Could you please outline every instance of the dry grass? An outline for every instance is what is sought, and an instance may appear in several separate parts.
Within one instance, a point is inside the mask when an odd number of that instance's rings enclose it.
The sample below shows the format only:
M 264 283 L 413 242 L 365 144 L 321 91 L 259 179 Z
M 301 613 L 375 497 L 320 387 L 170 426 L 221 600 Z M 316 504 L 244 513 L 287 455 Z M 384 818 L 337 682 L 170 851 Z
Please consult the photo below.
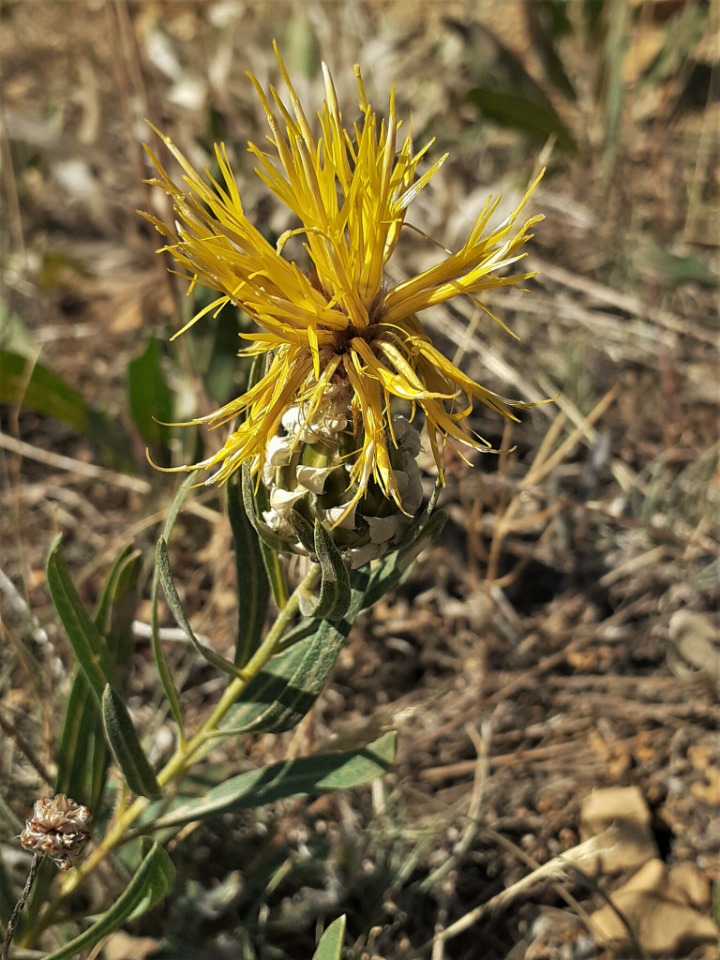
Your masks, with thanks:
M 563 945 L 615 882 L 601 876 L 593 886 L 557 869 L 561 853 L 578 847 L 580 802 L 595 787 L 636 784 L 647 801 L 662 855 L 669 864 L 689 863 L 716 884 L 720 881 L 718 679 L 704 653 L 717 643 L 719 580 L 717 236 L 717 52 L 709 41 L 719 6 L 677 2 L 605 4 L 604 28 L 627 39 L 627 56 L 581 32 L 581 2 L 567 4 L 573 29 L 556 44 L 577 96 L 570 100 L 553 78 L 536 31 L 546 7 L 518 2 L 147 2 L 28 1 L 0 3 L 4 214 L 1 348 L 24 338 L 41 361 L 129 428 L 137 471 L 132 477 L 103 462 L 85 436 L 32 410 L 3 407 L 0 445 L 2 570 L 11 586 L 2 589 L 2 806 L 21 819 L 40 792 L 71 663 L 44 590 L 44 560 L 53 532 L 64 533 L 69 564 L 89 604 L 111 557 L 130 538 L 148 553 L 174 485 L 148 469 L 127 412 L 125 371 L 151 331 L 164 338 L 179 324 L 177 292 L 135 208 L 151 209 L 141 148 L 148 116 L 202 163 L 214 138 L 224 138 L 234 151 L 247 207 L 276 234 L 287 224 L 263 198 L 241 144 L 265 136 L 245 70 L 274 77 L 270 40 L 276 35 L 307 102 L 319 101 L 318 58 L 330 61 L 342 101 L 354 103 L 352 63 L 361 61 L 371 99 L 381 105 L 391 80 L 397 83 L 400 115 L 411 116 L 418 138 L 433 134 L 452 157 L 414 210 L 414 223 L 449 247 L 490 190 L 513 196 L 530 180 L 540 149 L 521 132 L 485 121 L 465 97 L 486 68 L 504 78 L 519 63 L 559 112 L 578 144 L 574 155 L 556 147 L 535 204 L 547 215 L 533 243 L 533 296 L 508 290 L 492 304 L 521 338 L 517 344 L 466 303 L 428 319 L 450 355 L 459 350 L 469 371 L 507 396 L 557 398 L 502 435 L 490 415 L 478 417 L 477 428 L 506 453 L 481 459 L 473 470 L 448 454 L 447 530 L 405 586 L 356 626 L 325 695 L 297 731 L 285 738 L 260 737 L 217 758 L 229 768 L 339 739 L 357 743 L 382 726 L 398 726 L 402 750 L 393 776 L 369 793 L 291 803 L 232 824 L 192 832 L 172 849 L 186 883 L 172 903 L 131 932 L 169 940 L 161 957 L 310 957 L 318 919 L 348 912 L 355 957 L 431 958 L 614 957 L 610 948 L 582 954 Z M 235 617 L 227 525 L 219 500 L 207 499 L 186 515 L 175 561 L 193 623 L 221 648 L 231 644 Z M 153 673 L 139 639 L 134 697 L 160 751 L 165 720 L 153 709 Z M 202 713 L 216 682 L 179 644 L 174 654 L 193 708 Z M 166 361 L 185 404 L 210 404 L 180 341 Z M 479 908 L 527 873 L 527 858 L 547 871 L 499 912 Z M 686 43 L 672 16 L 707 16 L 698 37 Z M 420 266 L 425 248 L 409 237 L 398 271 Z M 670 626 L 678 610 L 699 615 L 686 632 Z M 569 892 L 584 907 L 559 913 Z M 24 598 L 43 630 L 30 623 L 17 597 Z M 10 831 L 1 840 L 12 865 Z

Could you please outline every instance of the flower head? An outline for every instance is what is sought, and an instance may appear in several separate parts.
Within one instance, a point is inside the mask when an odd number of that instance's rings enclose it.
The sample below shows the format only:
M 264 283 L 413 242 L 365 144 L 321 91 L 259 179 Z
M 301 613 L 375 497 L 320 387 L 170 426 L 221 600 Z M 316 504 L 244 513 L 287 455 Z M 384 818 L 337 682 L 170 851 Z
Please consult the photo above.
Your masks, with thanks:
M 86 826 L 91 816 L 88 807 L 82 805 L 62 794 L 57 794 L 53 798 L 43 797 L 35 802 L 31 819 L 26 821 L 26 826 L 20 837 L 22 846 L 27 850 L 50 857 L 64 872 L 73 866 L 82 852 L 90 836 Z
M 391 408 L 396 398 L 409 404 L 411 420 L 419 410 L 424 416 L 430 447 L 442 480 L 441 445 L 448 440 L 487 450 L 491 444 L 468 429 L 465 423 L 476 400 L 511 418 L 513 405 L 468 377 L 436 349 L 416 314 L 459 295 L 467 295 L 497 321 L 481 297 L 492 288 L 520 283 L 534 274 L 498 275 L 521 258 L 533 224 L 543 218 L 518 219 L 534 184 L 511 215 L 495 226 L 490 225 L 501 198 L 488 198 L 462 247 L 420 274 L 387 288 L 383 272 L 398 242 L 409 205 L 444 163 L 445 155 L 420 173 L 420 165 L 433 141 L 416 151 L 410 137 L 402 137 L 391 90 L 386 119 L 380 120 L 367 100 L 359 68 L 355 67 L 361 120 L 346 129 L 330 73 L 323 64 L 325 99 L 319 114 L 319 135 L 315 136 L 276 47 L 276 54 L 291 106 L 287 107 L 273 86 L 266 95 L 255 77 L 249 74 L 269 122 L 268 149 L 249 144 L 259 178 L 295 215 L 299 224 L 272 245 L 246 215 L 224 145 L 214 148 L 221 177 L 200 174 L 166 136 L 163 141 L 184 170 L 183 184 L 176 184 L 151 151 L 147 150 L 160 176 L 150 182 L 163 188 L 173 201 L 177 224 L 171 228 L 149 214 L 144 214 L 169 241 L 166 247 L 190 278 L 220 293 L 180 333 L 204 316 L 231 303 L 243 308 L 258 328 L 241 336 L 250 343 L 240 354 L 265 357 L 264 374 L 246 393 L 201 420 L 215 427 L 233 423 L 223 447 L 197 466 L 213 470 L 208 482 L 225 481 L 247 460 L 260 475 L 289 411 L 301 409 L 306 425 L 326 418 L 327 396 L 346 395 L 345 453 L 351 487 L 346 514 L 374 487 L 406 513 L 395 452 L 399 446 Z M 288 239 L 300 236 L 309 262 L 303 266 L 282 255 Z

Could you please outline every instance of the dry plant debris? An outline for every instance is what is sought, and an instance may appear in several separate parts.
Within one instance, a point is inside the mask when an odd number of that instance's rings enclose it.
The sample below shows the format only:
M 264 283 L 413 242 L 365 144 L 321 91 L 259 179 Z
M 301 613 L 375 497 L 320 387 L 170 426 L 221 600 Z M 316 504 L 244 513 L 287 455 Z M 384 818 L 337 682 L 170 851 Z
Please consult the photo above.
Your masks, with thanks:
M 627 7 L 622 65 L 573 23 L 553 47 L 576 93 L 566 97 L 546 57 L 547 4 L 514 2 L 197 3 L 18 0 L 1 5 L 2 142 L 5 219 L 0 347 L 28 352 L 126 428 L 135 475 L 104 460 L 85 434 L 28 406 L 3 405 L 0 437 L 2 594 L 2 793 L 17 818 L 46 786 L 58 691 L 68 690 L 69 653 L 50 615 L 42 571 L 52 532 L 64 532 L 69 562 L 91 605 L 110 557 L 130 538 L 148 552 L 173 487 L 143 466 L 144 445 L 127 416 L 126 374 L 148 335 L 177 328 L 177 288 L 156 260 L 153 239 L 133 212 L 148 205 L 140 146 L 149 116 L 204 164 L 213 138 L 235 145 L 255 136 L 262 124 L 243 70 L 270 77 L 273 35 L 293 65 L 304 65 L 307 91 L 317 90 L 320 55 L 341 79 L 357 59 L 379 91 L 397 81 L 400 113 L 413 112 L 414 129 L 452 146 L 461 163 L 418 200 L 419 227 L 449 247 L 465 226 L 449 213 L 502 186 L 510 201 L 526 179 L 533 150 L 525 133 L 485 119 L 463 94 L 482 85 L 481 66 L 522 68 L 576 135 L 578 153 L 555 152 L 537 201 L 547 220 L 537 232 L 533 297 L 510 292 L 501 308 L 522 340 L 510 349 L 468 303 L 427 321 L 501 392 L 529 400 L 557 396 L 495 442 L 504 452 L 471 472 L 449 452 L 446 533 L 404 586 L 354 632 L 322 701 L 288 740 L 299 754 L 334 734 L 355 743 L 369 731 L 397 725 L 403 747 L 394 775 L 371 794 L 292 803 L 230 825 L 230 839 L 205 828 L 177 845 L 190 885 L 167 914 L 107 956 L 140 955 L 142 938 L 181 930 L 193 956 L 234 956 L 245 912 L 260 903 L 261 956 L 311 956 L 317 917 L 353 911 L 353 957 L 548 960 L 642 956 L 709 959 L 719 954 L 709 888 L 720 884 L 718 643 L 720 476 L 717 293 L 718 274 L 717 105 L 717 4 L 651 1 L 603 6 Z M 175 562 L 185 571 L 183 600 L 197 630 L 230 645 L 234 602 L 226 526 L 218 500 L 205 498 L 187 512 Z M 441 935 L 485 902 L 571 850 L 602 827 L 582 812 L 593 791 L 617 817 L 636 823 L 644 845 L 617 842 L 613 869 L 550 876 L 452 938 Z M 152 710 L 153 675 L 141 634 L 132 673 L 134 704 L 159 757 L 168 747 L 168 726 Z M 187 703 L 202 716 L 212 679 L 178 640 L 167 638 L 168 655 L 185 680 Z M 187 417 L 202 379 L 182 349 L 169 360 Z M 218 750 L 217 766 L 233 773 L 279 749 L 272 737 L 257 737 L 248 756 Z M 476 830 L 467 833 L 479 767 L 472 729 L 482 730 L 485 755 Z M 394 281 L 424 267 L 409 236 Z M 269 206 L 256 214 L 275 236 L 289 225 Z M 618 76 L 624 109 L 611 115 L 606 95 Z M 250 162 L 242 154 L 236 160 L 254 202 Z M 422 883 L 449 862 L 452 868 L 428 889 Z M 493 437 L 493 424 L 479 417 L 479 432 Z M 319 871 L 316 851 L 326 851 L 329 866 Z M 3 862 L 12 830 L 2 836 Z

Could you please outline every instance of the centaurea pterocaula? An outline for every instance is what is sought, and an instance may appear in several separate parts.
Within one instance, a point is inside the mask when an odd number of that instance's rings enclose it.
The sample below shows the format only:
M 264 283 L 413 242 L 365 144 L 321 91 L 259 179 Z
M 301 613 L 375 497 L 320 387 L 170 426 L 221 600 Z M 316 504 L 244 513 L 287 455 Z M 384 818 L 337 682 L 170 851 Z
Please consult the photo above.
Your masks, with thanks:
M 411 137 L 401 137 L 392 89 L 385 119 L 380 120 L 367 99 L 359 67 L 355 67 L 359 95 L 360 121 L 346 128 L 331 76 L 323 63 L 325 93 L 316 136 L 276 47 L 276 55 L 289 98 L 289 108 L 272 86 L 267 94 L 253 75 L 249 74 L 270 126 L 269 149 L 249 144 L 259 178 L 294 214 L 299 224 L 271 244 L 245 212 L 224 144 L 214 147 L 220 177 L 199 173 L 167 137 L 160 136 L 185 173 L 180 184 L 174 181 L 151 150 L 147 150 L 160 176 L 149 182 L 164 189 L 172 201 L 177 222 L 172 227 L 145 213 L 168 243 L 165 248 L 192 279 L 220 293 L 179 332 L 230 303 L 242 308 L 255 324 L 240 355 L 265 358 L 263 374 L 243 395 L 196 422 L 232 426 L 222 447 L 195 467 L 210 469 L 208 482 L 225 481 L 247 461 L 257 477 L 269 482 L 274 468 L 316 469 L 309 487 L 295 477 L 287 499 L 277 495 L 265 519 L 279 527 L 278 509 L 310 490 L 323 497 L 325 476 L 336 461 L 318 459 L 318 451 L 333 444 L 339 450 L 348 483 L 325 514 L 332 527 L 352 525 L 359 502 L 378 495 L 396 513 L 415 513 L 418 484 L 407 479 L 417 446 L 391 411 L 395 398 L 405 401 L 411 416 L 423 412 L 430 448 L 442 481 L 442 446 L 447 440 L 483 450 L 491 445 L 465 425 L 476 400 L 512 419 L 514 404 L 475 382 L 439 351 L 417 317 L 420 312 L 464 294 L 500 324 L 483 299 L 494 288 L 522 283 L 534 274 L 505 272 L 526 255 L 522 249 L 539 217 L 520 218 L 537 180 L 508 217 L 492 226 L 500 198 L 488 198 L 461 248 L 425 271 L 388 287 L 384 271 L 400 237 L 409 205 L 445 162 L 446 154 L 420 172 L 431 141 L 415 151 Z M 300 265 L 282 254 L 289 238 L 301 237 L 309 263 Z M 297 452 L 316 439 L 311 457 Z M 386 535 L 375 529 L 371 540 Z

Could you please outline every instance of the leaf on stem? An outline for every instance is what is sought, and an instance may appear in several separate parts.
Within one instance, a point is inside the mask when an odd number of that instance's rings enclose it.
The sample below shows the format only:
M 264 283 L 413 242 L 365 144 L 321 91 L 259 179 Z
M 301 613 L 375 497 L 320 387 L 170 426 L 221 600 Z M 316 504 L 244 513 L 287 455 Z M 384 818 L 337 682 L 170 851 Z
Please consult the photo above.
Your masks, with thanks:
M 313 528 L 297 511 L 292 511 L 291 518 L 295 531 L 303 544 L 310 553 L 315 555 L 320 568 L 320 590 L 317 602 L 309 595 L 300 597 L 300 609 L 304 616 L 316 619 L 340 620 L 347 612 L 351 597 L 351 591 L 348 571 L 340 553 L 329 534 L 317 519 Z
M 122 687 L 118 677 L 110 646 L 85 609 L 69 576 L 61 555 L 61 537 L 57 537 L 52 545 L 47 566 L 47 582 L 55 608 L 62 622 L 83 675 L 99 706 L 103 716 L 103 728 L 111 750 L 133 790 L 146 796 L 160 796 L 160 791 L 141 747 L 121 693 Z M 84 711 L 84 693 L 81 689 L 73 706 L 78 712 L 74 720 L 79 721 L 79 731 L 73 731 L 73 737 L 79 737 L 90 715 Z M 99 608 L 107 610 L 107 605 L 102 601 Z M 110 575 L 120 572 L 116 565 Z
M 260 806 L 288 797 L 317 794 L 360 786 L 386 773 L 394 760 L 396 751 L 396 732 L 390 731 L 363 748 L 336 754 L 322 754 L 274 764 L 236 776 L 213 788 L 203 796 L 181 804 L 151 825 L 153 830 L 180 826 L 186 823 Z
M 91 947 L 129 921 L 145 914 L 164 898 L 170 890 L 174 879 L 175 869 L 168 855 L 160 845 L 148 838 L 144 838 L 143 858 L 138 869 L 129 884 L 114 905 L 81 934 L 58 950 L 47 956 L 44 960 L 69 960 L 82 951 Z
M 99 705 L 102 699 L 106 684 L 117 687 L 114 662 L 105 640 L 83 605 L 69 576 L 61 554 L 62 537 L 58 536 L 52 544 L 47 564 L 47 583 L 57 613 L 62 623 L 79 665 Z
M 237 641 L 234 660 L 236 665 L 242 667 L 248 662 L 260 643 L 269 605 L 270 587 L 258 537 L 244 507 L 241 486 L 237 479 L 231 479 L 226 488 L 228 514 L 231 526 L 236 561 L 237 587 L 239 602 Z
M 226 722 L 219 730 L 219 734 L 225 736 L 242 732 L 279 732 L 291 729 L 306 715 L 324 687 L 350 630 L 364 604 L 369 575 L 365 567 L 353 572 L 351 580 L 351 601 L 345 616 L 341 621 L 318 620 L 301 623 L 292 633 L 298 639 L 282 653 L 272 658 L 254 680 L 250 682 L 228 714 Z
M 166 542 L 162 536 L 158 541 L 156 551 L 156 569 L 169 606 L 178 624 L 201 656 L 214 667 L 230 675 L 234 678 L 239 675 L 239 670 L 234 663 L 217 653 L 197 638 L 194 633 L 186 616 L 172 579 Z
M 162 346 L 157 338 L 149 336 L 143 353 L 130 361 L 127 368 L 128 397 L 130 413 L 143 440 L 155 448 L 155 454 L 163 462 L 167 459 L 171 430 L 169 423 L 173 417 L 173 395 L 166 381 L 162 364 Z
M 279 610 L 283 609 L 288 599 L 288 585 L 284 567 L 279 554 L 284 545 L 282 540 L 279 536 L 273 537 L 266 529 L 261 533 L 257 519 L 257 512 L 268 508 L 266 488 L 262 484 L 258 490 L 259 503 L 256 501 L 249 461 L 242 466 L 241 477 L 241 487 L 243 504 L 247 518 L 253 526 L 259 538 L 259 546 L 275 602 Z
M 105 735 L 115 760 L 124 776 L 129 788 L 139 795 L 155 799 L 161 797 L 161 790 L 156 778 L 141 746 L 127 708 L 119 695 L 108 685 L 105 689 L 102 701 L 102 716 Z
M 151 591 L 151 643 L 153 655 L 161 684 L 179 731 L 180 741 L 185 742 L 184 722 L 177 687 L 161 642 L 158 607 L 160 581 L 157 564 L 153 572 L 153 579 Z M 167 544 L 183 504 L 195 482 L 196 471 L 193 471 L 180 485 L 170 506 L 163 529 L 162 537 Z
M 110 755 L 105 738 L 99 707 L 83 671 L 78 669 L 67 701 L 62 731 L 58 748 L 57 773 L 54 792 L 79 797 L 94 811 L 99 808 L 106 781 L 106 773 Z M 133 646 L 132 627 L 138 600 L 138 578 L 141 566 L 141 555 L 129 545 L 120 551 L 107 577 L 98 602 L 94 622 L 106 642 L 114 661 L 116 677 L 124 689 Z
M 341 960 L 343 947 L 345 938 L 346 922 L 346 916 L 343 915 L 338 918 L 326 929 L 314 954 L 312 960 Z

